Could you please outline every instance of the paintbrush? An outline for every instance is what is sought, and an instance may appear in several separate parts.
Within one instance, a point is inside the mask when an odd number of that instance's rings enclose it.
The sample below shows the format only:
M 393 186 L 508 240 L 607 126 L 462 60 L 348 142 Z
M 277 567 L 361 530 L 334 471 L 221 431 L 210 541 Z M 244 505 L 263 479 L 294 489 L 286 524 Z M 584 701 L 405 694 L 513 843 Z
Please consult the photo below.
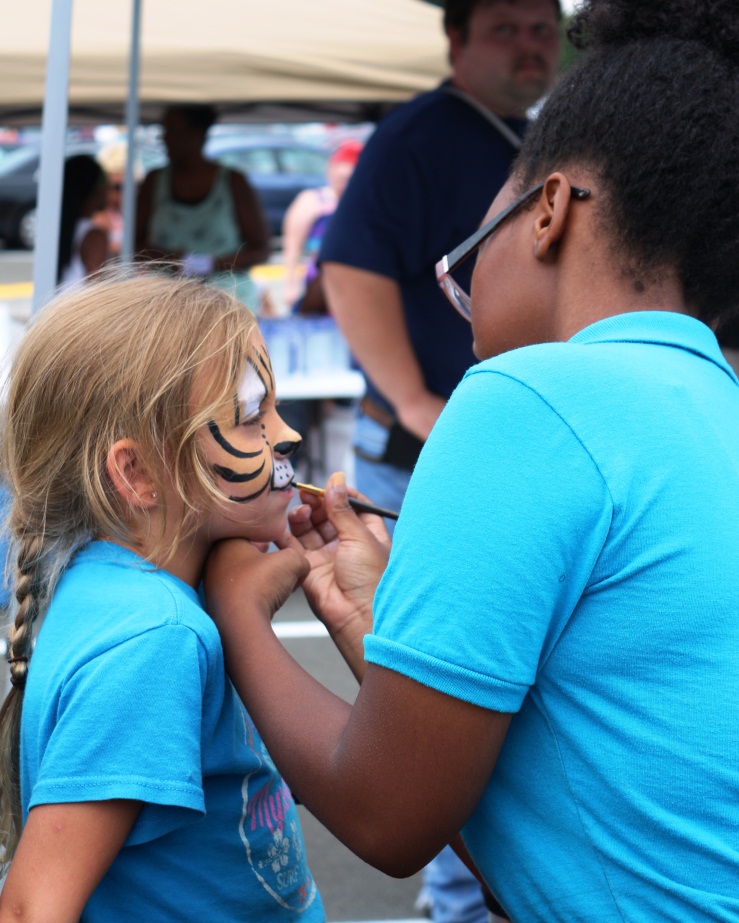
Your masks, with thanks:
M 348 499 L 349 504 L 357 511 L 370 513 L 378 515 L 388 519 L 397 520 L 399 516 L 398 512 L 382 508 L 350 496 Z M 313 485 L 294 482 L 293 486 L 308 493 L 318 496 L 322 496 L 326 493 L 324 489 Z

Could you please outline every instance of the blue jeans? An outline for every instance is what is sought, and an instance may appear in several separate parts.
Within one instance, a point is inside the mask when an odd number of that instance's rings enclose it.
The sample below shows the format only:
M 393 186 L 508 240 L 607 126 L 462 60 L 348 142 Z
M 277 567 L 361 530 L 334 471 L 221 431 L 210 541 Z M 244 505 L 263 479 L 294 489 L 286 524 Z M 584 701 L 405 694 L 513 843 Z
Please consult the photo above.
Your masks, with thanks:
M 450 847 L 446 847 L 423 871 L 423 886 L 417 902 L 420 908 L 428 907 L 434 923 L 487 923 L 488 915 L 479 883 Z M 379 461 L 385 453 L 389 430 L 360 411 L 357 418 L 353 445 L 360 451 L 355 460 L 355 476 L 357 488 L 376 504 L 392 509 L 400 510 L 411 476 L 410 472 Z M 384 521 L 392 536 L 395 523 L 389 519 Z
M 379 461 L 385 453 L 389 430 L 360 411 L 357 418 L 354 439 L 354 446 L 359 452 L 355 459 L 355 482 L 358 490 L 364 494 L 374 503 L 389 509 L 400 510 L 411 476 L 410 472 Z M 394 521 L 386 519 L 385 523 L 392 537 L 395 525 Z
M 447 846 L 423 869 L 423 885 L 417 903 L 420 908 L 428 907 L 431 920 L 435 923 L 487 923 L 489 916 L 483 898 L 480 884 L 458 857 L 451 847 Z

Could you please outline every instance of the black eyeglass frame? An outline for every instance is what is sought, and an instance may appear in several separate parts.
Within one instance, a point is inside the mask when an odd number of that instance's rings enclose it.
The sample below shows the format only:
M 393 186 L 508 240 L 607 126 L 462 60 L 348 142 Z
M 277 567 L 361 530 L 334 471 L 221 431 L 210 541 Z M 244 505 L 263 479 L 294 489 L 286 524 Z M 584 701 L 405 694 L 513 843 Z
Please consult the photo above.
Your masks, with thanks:
M 533 186 L 448 254 L 444 256 L 436 263 L 435 270 L 438 284 L 454 308 L 467 321 L 471 321 L 471 306 L 470 297 L 450 275 L 457 268 L 497 230 L 507 218 L 538 195 L 546 184 L 542 182 Z M 590 190 L 572 185 L 570 189 L 572 199 L 583 200 L 591 194 Z

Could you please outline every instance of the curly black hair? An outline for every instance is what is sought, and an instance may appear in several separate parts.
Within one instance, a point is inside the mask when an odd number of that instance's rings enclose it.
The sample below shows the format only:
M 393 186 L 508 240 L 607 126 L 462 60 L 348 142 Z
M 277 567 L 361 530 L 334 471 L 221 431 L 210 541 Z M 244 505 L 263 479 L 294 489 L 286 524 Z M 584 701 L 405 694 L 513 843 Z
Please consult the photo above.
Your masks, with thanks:
M 560 168 L 577 165 L 592 170 L 603 185 L 605 198 L 598 215 L 614 244 L 614 256 L 638 289 L 669 270 L 679 272 L 687 305 L 709 324 L 739 311 L 739 27 L 736 0 L 586 0 L 572 21 L 571 40 L 587 52 L 555 88 L 528 132 L 515 168 L 522 188 Z

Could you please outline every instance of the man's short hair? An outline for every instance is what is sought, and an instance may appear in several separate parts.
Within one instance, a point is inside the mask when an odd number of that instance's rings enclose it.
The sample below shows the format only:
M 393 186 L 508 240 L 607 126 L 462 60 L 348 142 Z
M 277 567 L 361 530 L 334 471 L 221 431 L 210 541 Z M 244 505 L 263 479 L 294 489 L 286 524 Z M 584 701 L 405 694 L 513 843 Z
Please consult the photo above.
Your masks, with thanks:
M 466 38 L 470 19 L 474 10 L 479 6 L 486 6 L 496 2 L 504 2 L 515 4 L 518 0 L 444 0 L 444 27 L 447 32 L 451 28 L 461 31 L 462 37 Z M 556 12 L 557 20 L 561 19 L 562 13 L 560 0 L 551 0 Z

